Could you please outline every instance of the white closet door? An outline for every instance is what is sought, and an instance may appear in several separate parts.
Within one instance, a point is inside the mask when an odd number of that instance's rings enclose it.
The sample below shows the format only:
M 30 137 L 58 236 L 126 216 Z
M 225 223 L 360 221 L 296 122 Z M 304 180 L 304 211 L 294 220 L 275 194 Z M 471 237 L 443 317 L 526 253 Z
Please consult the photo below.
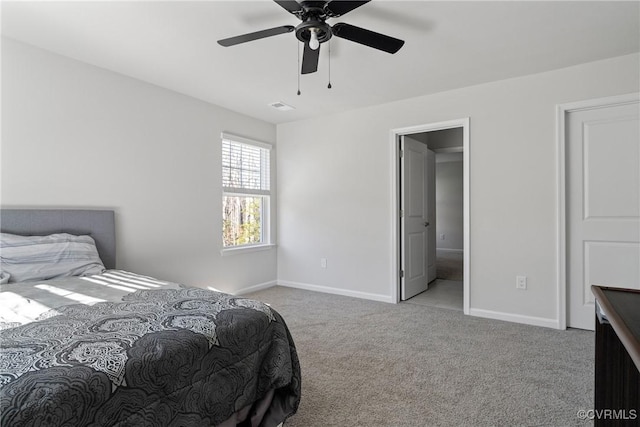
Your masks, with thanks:
M 591 284 L 640 289 L 640 124 L 638 103 L 627 104 L 580 110 L 568 113 L 566 122 L 567 178 L 567 278 L 568 300 L 567 326 L 584 329 L 594 330 L 594 298 L 590 288 Z

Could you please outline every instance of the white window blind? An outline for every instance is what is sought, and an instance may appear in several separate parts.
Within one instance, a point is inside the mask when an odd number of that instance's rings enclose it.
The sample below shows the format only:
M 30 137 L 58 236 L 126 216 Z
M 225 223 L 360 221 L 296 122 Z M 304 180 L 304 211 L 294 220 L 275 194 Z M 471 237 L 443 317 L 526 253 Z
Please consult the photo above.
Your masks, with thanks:
M 222 133 L 222 184 L 224 192 L 229 192 L 246 194 L 269 195 L 270 187 L 270 145 L 253 141 L 240 137 L 224 133 Z

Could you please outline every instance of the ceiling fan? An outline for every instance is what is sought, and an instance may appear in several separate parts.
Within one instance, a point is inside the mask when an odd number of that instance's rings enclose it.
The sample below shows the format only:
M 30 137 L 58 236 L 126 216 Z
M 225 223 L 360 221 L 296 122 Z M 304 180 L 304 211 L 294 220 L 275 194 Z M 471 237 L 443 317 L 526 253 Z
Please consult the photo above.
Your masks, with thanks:
M 333 36 L 345 39 L 393 54 L 397 52 L 403 45 L 405 41 L 345 23 L 338 23 L 332 26 L 326 23 L 326 19 L 339 17 L 371 1 L 345 1 L 341 0 L 321 1 L 304 1 L 298 2 L 294 0 L 274 0 L 277 4 L 302 21 L 297 27 L 287 25 L 259 31 L 219 40 L 219 44 L 226 47 L 294 31 L 298 40 L 304 43 L 304 48 L 301 73 L 306 74 L 317 72 L 320 44 L 326 42 Z

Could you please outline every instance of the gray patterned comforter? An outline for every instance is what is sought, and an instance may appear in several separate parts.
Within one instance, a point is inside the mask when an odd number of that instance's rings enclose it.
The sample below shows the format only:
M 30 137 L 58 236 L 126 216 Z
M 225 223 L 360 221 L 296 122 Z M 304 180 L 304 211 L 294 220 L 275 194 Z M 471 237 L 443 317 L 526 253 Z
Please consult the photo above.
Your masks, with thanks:
M 205 426 L 218 425 L 271 393 L 274 397 L 259 426 L 275 426 L 297 411 L 300 397 L 300 369 L 295 347 L 285 322 L 275 310 L 260 302 L 198 288 L 140 290 L 125 296 L 122 302 L 101 302 L 91 306 L 76 304 L 57 308 L 50 317 L 20 326 L 0 331 L 0 426 Z

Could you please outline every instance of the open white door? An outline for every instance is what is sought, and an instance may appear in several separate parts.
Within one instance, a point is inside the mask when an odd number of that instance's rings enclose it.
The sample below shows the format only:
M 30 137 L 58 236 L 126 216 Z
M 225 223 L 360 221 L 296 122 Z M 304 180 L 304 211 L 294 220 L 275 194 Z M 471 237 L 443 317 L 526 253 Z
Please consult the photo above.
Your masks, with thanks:
M 429 258 L 430 250 L 429 231 L 431 227 L 430 220 L 430 196 L 436 197 L 429 194 L 429 183 L 431 176 L 429 162 L 434 167 L 435 155 L 425 144 L 400 136 L 400 201 L 401 255 L 401 300 L 406 300 L 428 289 L 429 280 Z M 430 262 L 435 266 L 435 260 Z
M 638 102 L 631 103 L 590 108 L 569 112 L 566 121 L 567 182 L 566 187 L 567 227 L 567 326 L 584 329 L 594 330 L 594 298 L 590 288 L 591 284 L 640 289 L 640 115 Z

